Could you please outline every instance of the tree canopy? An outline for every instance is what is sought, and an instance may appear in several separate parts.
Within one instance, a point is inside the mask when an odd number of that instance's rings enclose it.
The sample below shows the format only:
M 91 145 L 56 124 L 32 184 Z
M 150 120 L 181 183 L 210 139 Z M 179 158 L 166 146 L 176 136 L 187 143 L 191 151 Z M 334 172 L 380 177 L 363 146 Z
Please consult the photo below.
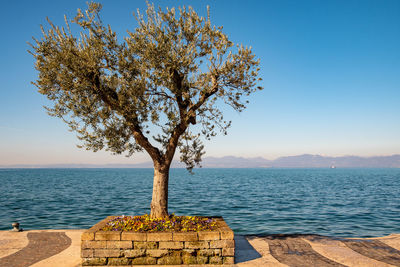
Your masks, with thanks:
M 100 17 L 101 4 L 91 2 L 85 12 L 78 9 L 77 15 L 71 22 L 80 26 L 82 33 L 77 37 L 72 33 L 69 22 L 65 16 L 65 27 L 57 27 L 48 19 L 50 27 L 46 30 L 42 27 L 43 37 L 35 40 L 30 52 L 36 60 L 35 67 L 38 72 L 38 79 L 34 83 L 42 94 L 46 95 L 55 105 L 47 107 L 48 114 L 62 118 L 77 135 L 82 142 L 80 146 L 93 151 L 105 149 L 117 154 L 125 153 L 129 156 L 139 151 L 147 151 L 156 165 L 170 165 L 177 147 L 180 152 L 180 159 L 190 169 L 199 164 L 204 153 L 201 136 L 209 139 L 220 131 L 225 134 L 231 122 L 225 120 L 219 106 L 222 101 L 238 111 L 242 111 L 246 105 L 244 97 L 263 87 L 258 86 L 259 61 L 252 52 L 251 48 L 233 44 L 222 31 L 222 27 L 211 26 L 209 11 L 207 18 L 201 17 L 190 7 L 173 8 L 164 10 L 149 4 L 145 15 L 138 11 L 136 17 L 138 26 L 120 41 L 109 25 L 104 25 Z

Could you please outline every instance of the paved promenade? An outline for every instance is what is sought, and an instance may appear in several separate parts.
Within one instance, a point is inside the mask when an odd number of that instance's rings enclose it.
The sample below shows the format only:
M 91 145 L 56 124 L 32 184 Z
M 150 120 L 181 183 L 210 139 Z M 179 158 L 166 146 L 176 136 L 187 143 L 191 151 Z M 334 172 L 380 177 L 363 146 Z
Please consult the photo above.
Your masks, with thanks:
M 235 236 L 236 244 L 235 266 L 285 267 L 289 266 L 298 267 L 316 266 L 321 267 L 341 266 L 378 267 L 400 266 L 400 234 L 393 234 L 385 237 L 366 239 L 350 239 L 334 238 L 312 235 L 281 235 L 259 236 Z M 43 267 L 73 267 L 80 266 L 80 236 L 83 230 L 39 230 L 19 232 L 0 231 L 0 267 L 22 267 L 26 266 Z

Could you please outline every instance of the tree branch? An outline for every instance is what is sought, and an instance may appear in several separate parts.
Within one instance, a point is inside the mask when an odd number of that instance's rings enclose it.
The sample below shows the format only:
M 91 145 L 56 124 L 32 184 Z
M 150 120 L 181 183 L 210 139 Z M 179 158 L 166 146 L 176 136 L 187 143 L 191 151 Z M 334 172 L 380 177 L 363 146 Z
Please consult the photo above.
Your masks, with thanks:
M 176 99 L 164 92 L 159 92 L 152 90 L 153 91 L 149 91 L 149 93 L 145 93 L 146 95 L 153 96 L 159 96 L 164 97 L 173 101 L 177 100 Z
M 174 90 L 170 90 L 175 94 L 175 99 L 179 109 L 180 118 L 180 122 L 174 129 L 169 140 L 164 157 L 164 159 L 167 165 L 171 163 L 177 147 L 180 136 L 185 132 L 188 126 L 190 119 L 190 115 L 189 117 L 187 112 L 188 104 L 188 99 L 183 100 L 182 93 L 183 87 L 182 82 L 184 79 L 183 75 L 180 75 L 176 69 L 171 70 L 173 86 L 175 87 Z
M 182 96 L 183 85 L 182 82 L 184 79 L 183 75 L 179 74 L 179 72 L 175 69 L 174 69 L 170 72 L 172 72 L 172 80 L 175 87 L 173 91 L 174 94 L 177 102 L 180 114 L 181 121 L 185 119 L 185 115 L 186 115 L 188 104 L 188 100 L 186 99 L 184 100 Z
M 130 128 L 132 132 L 136 142 L 146 150 L 149 154 L 153 160 L 159 163 L 161 162 L 162 156 L 158 148 L 154 147 L 143 133 L 135 115 L 133 118 L 130 114 L 126 114 L 120 106 L 118 101 L 118 97 L 117 93 L 110 88 L 108 88 L 109 93 L 111 93 L 112 100 L 109 99 L 109 95 L 105 94 L 104 90 L 102 90 L 100 80 L 98 76 L 94 77 L 96 78 L 90 80 L 94 83 L 93 84 L 94 90 L 107 105 L 121 114 L 127 121 L 131 122 L 131 126 Z
M 162 160 L 162 156 L 158 148 L 154 147 L 143 133 L 137 122 L 133 122 L 130 128 L 133 133 L 136 142 L 146 150 L 154 161 L 160 164 Z M 126 117 L 125 118 L 128 120 Z
M 187 121 L 183 121 L 176 126 L 172 134 L 170 139 L 169 139 L 166 151 L 163 157 L 166 164 L 169 165 L 172 161 L 173 157 L 175 153 L 176 148 L 178 144 L 179 138 L 186 130 L 188 126 L 188 125 Z
M 213 86 L 211 90 L 207 92 L 203 93 L 198 102 L 190 107 L 188 114 L 195 113 L 195 111 L 199 108 L 206 102 L 208 98 L 218 92 L 219 87 L 217 82 L 218 76 L 212 76 Z

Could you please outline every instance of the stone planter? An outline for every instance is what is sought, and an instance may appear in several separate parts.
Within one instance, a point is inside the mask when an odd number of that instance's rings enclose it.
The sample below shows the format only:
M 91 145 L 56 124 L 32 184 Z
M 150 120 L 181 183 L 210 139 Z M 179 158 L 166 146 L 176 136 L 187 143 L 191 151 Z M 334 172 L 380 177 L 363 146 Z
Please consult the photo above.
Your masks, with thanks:
M 225 222 L 222 217 L 213 217 L 217 222 L 217 229 L 212 231 L 192 232 L 164 232 L 146 233 L 123 231 L 99 231 L 105 224 L 117 216 L 110 216 L 83 233 L 81 237 L 81 250 L 82 266 L 115 265 L 154 265 L 158 264 L 165 265 L 192 264 L 233 264 L 235 247 L 234 238 L 234 233 Z

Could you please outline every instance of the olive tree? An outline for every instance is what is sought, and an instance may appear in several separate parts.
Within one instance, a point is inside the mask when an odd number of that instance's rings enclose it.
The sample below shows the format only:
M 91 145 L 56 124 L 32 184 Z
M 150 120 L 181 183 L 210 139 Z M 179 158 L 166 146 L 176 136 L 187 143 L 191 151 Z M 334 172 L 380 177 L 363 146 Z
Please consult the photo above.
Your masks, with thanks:
M 128 157 L 137 152 L 146 151 L 150 156 L 154 165 L 154 180 L 150 214 L 152 218 L 168 216 L 168 185 L 170 165 L 178 148 L 180 159 L 190 170 L 201 162 L 204 147 L 201 140 L 208 140 L 220 131 L 225 135 L 231 121 L 225 121 L 219 106 L 225 103 L 238 111 L 242 111 L 247 103 L 243 97 L 263 88 L 258 85 L 259 61 L 248 47 L 233 44 L 222 31 L 222 27 L 211 26 L 209 11 L 207 18 L 201 17 L 190 7 L 181 7 L 178 11 L 173 8 L 164 10 L 155 8 L 153 4 L 147 4 L 146 16 L 138 11 L 135 16 L 138 26 L 132 31 L 127 31 L 127 36 L 120 40 L 109 25 L 104 25 L 99 15 L 102 8 L 100 4 L 91 2 L 85 12 L 78 9 L 77 14 L 71 22 L 77 25 L 81 32 L 77 38 L 72 31 L 66 16 L 64 28 L 56 26 L 48 19 L 48 29 L 42 28 L 43 36 L 39 39 L 35 38 L 30 53 L 35 57 L 35 67 L 38 72 L 38 79 L 33 83 L 41 94 L 46 95 L 52 105 L 46 108 L 49 115 L 61 118 L 74 131 L 81 142 L 80 147 L 95 151 L 104 149 L 115 154 L 125 153 Z

